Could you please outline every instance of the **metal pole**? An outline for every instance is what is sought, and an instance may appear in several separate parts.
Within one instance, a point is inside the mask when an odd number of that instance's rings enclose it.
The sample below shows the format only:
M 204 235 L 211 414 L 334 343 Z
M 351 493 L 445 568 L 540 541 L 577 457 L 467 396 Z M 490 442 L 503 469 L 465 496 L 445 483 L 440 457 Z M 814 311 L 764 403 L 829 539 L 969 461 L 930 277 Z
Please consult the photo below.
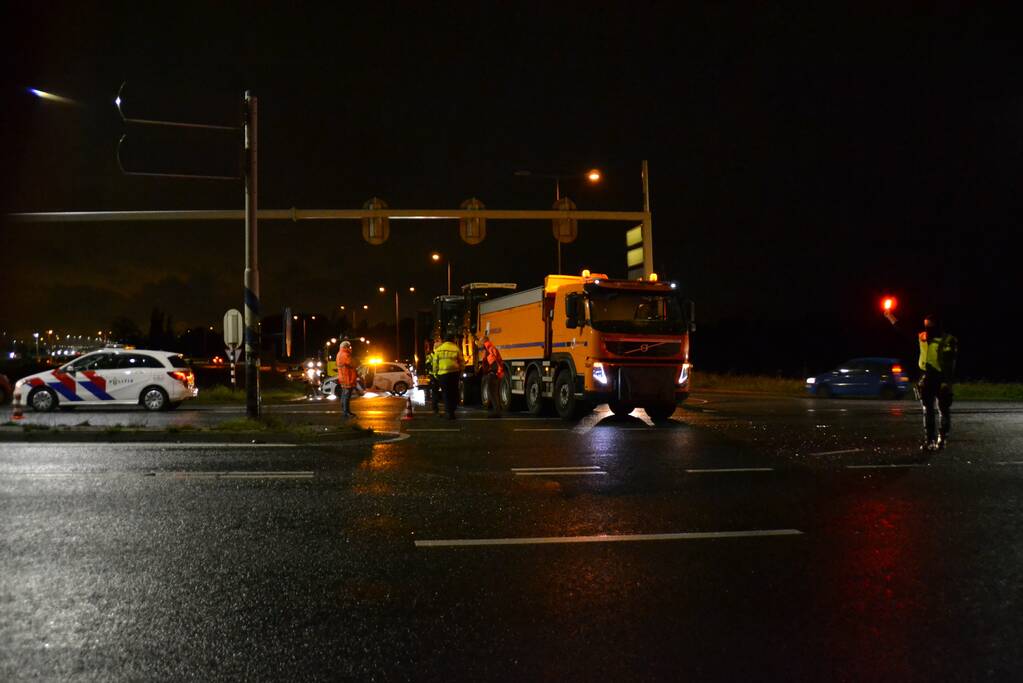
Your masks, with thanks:
M 447 294 L 451 296 L 451 263 L 450 258 L 447 263 Z
M 556 239 L 557 245 L 556 247 L 557 251 L 557 274 L 562 274 L 561 242 L 561 239 Z M 556 202 L 560 201 L 560 178 L 555 176 L 556 186 Z
M 244 337 L 246 372 L 246 413 L 249 418 L 258 418 L 260 413 L 259 370 L 260 328 L 260 294 L 258 260 L 258 163 L 257 150 L 258 128 L 258 99 L 247 90 L 244 98 L 246 115 L 244 137 L 246 156 L 245 183 L 245 222 L 246 228 L 244 286 L 244 316 L 245 332 Z
M 644 276 L 647 277 L 654 271 L 653 259 L 652 222 L 650 212 L 649 185 L 649 179 L 648 164 L 647 160 L 642 160 L 642 167 L 643 204 L 644 216 L 642 226 L 642 237 L 644 260 Z
M 400 328 L 399 319 L 399 297 L 397 288 L 396 287 L 394 296 L 395 302 L 395 312 L 396 334 L 396 360 L 400 362 L 400 355 L 399 326 Z

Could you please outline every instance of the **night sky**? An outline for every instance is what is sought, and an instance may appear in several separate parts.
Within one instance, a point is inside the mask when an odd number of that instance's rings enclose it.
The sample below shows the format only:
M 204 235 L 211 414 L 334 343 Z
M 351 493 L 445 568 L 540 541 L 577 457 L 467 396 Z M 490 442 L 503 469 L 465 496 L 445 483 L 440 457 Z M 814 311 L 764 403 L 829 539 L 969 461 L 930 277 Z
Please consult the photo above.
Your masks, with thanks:
M 59 3 L 4 10 L 3 211 L 243 208 L 240 183 L 124 177 L 113 153 L 123 128 L 111 101 L 125 80 L 129 115 L 233 124 L 246 88 L 260 98 L 260 208 L 355 208 L 374 195 L 396 208 L 452 208 L 474 195 L 491 208 L 549 209 L 554 181 L 514 176 L 516 169 L 569 175 L 600 167 L 606 179 L 596 188 L 567 178 L 561 187 L 582 209 L 641 210 L 640 162 L 649 158 L 657 272 L 680 282 L 697 303 L 703 339 L 694 341 L 695 362 L 744 370 L 728 356 L 749 353 L 761 370 L 787 370 L 895 349 L 876 307 L 880 293 L 896 293 L 911 329 L 924 311 L 941 311 L 962 341 L 964 365 L 974 376 L 1019 377 L 1019 363 L 1005 363 L 1008 340 L 1018 338 L 1021 282 L 1016 234 L 1022 213 L 1023 91 L 1017 21 L 980 9 L 809 9 L 805 4 L 751 10 L 748 3 L 719 3 L 682 10 L 674 3 L 596 3 L 376 4 L 371 9 L 325 11 L 315 5 L 167 5 L 166 9 Z M 178 326 L 217 324 L 227 307 L 241 308 L 243 226 L 226 223 L 28 225 L 3 223 L 0 327 L 18 335 L 45 327 L 90 331 L 126 314 L 144 328 L 154 305 L 173 315 Z M 550 224 L 490 222 L 486 242 L 473 248 L 459 241 L 455 222 L 391 222 L 391 239 L 379 248 L 365 244 L 354 222 L 261 223 L 263 312 L 324 312 L 368 302 L 374 320 L 392 321 L 394 301 L 375 288 L 415 285 L 421 298 L 402 300 L 403 313 L 443 292 L 446 272 L 428 259 L 433 249 L 452 259 L 455 283 L 491 279 L 535 286 L 556 264 Z M 125 158 L 149 168 L 223 171 L 234 162 L 232 139 L 209 133 L 164 137 L 132 129 Z M 586 268 L 624 276 L 624 224 L 582 223 L 578 242 L 563 248 L 565 272 Z M 75 99 L 73 106 L 35 99 L 24 88 L 34 87 Z

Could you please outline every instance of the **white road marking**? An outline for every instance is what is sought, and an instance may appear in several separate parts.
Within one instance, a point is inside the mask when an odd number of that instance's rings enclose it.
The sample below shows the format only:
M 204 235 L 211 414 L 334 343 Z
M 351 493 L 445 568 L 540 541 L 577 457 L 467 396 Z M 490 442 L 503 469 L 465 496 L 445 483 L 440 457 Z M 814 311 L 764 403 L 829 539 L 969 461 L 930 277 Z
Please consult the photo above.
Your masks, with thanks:
M 149 475 L 160 478 L 185 479 L 311 479 L 315 476 L 313 471 L 175 471 L 171 472 L 154 472 Z
M 855 448 L 853 449 L 849 449 L 821 452 L 811 453 L 808 455 L 815 456 L 824 456 L 846 454 L 861 452 L 865 449 L 859 448 Z
M 910 463 L 906 464 L 888 464 L 866 465 L 846 465 L 846 469 L 874 469 L 897 468 L 918 468 L 929 467 L 929 463 Z
M 4 473 L 2 477 L 11 477 L 15 476 L 22 477 L 53 478 L 101 477 L 117 477 L 128 476 L 127 473 L 119 472 L 13 472 L 9 473 Z
M 192 443 L 170 442 L 151 442 L 143 441 L 121 442 L 92 442 L 88 441 L 70 442 L 41 442 L 14 442 L 4 443 L 5 447 L 17 445 L 35 447 L 62 446 L 130 447 L 155 447 L 171 449 L 197 449 L 220 448 L 297 448 L 300 444 L 282 443 L 248 443 L 244 442 L 234 443 L 216 443 L 196 442 Z
M 713 532 L 691 532 L 652 534 L 573 536 L 476 539 L 416 540 L 414 546 L 423 548 L 440 547 L 490 546 L 553 544 L 624 542 L 675 540 L 689 540 L 789 536 L 804 535 L 801 531 L 794 529 L 776 529 L 770 530 L 729 531 Z
M 1023 465 L 1023 461 L 1001 461 L 993 463 L 993 464 L 1001 466 L 1014 466 Z
M 753 472 L 768 472 L 773 471 L 773 468 L 718 468 L 696 469 L 690 469 L 684 470 L 688 473 L 730 473 Z
M 546 472 L 515 472 L 515 476 L 600 476 L 604 476 L 608 473 L 604 471 L 584 470 L 572 470 L 570 471 Z
M 511 468 L 511 471 L 515 472 L 526 471 L 553 471 L 576 470 L 597 470 L 602 469 L 598 466 L 561 466 L 559 467 L 533 467 Z
M 522 417 L 513 417 L 503 416 L 499 419 L 502 421 L 531 421 L 535 422 L 554 421 L 560 420 L 561 418 Z M 461 421 L 493 421 L 495 418 L 475 417 L 456 418 Z

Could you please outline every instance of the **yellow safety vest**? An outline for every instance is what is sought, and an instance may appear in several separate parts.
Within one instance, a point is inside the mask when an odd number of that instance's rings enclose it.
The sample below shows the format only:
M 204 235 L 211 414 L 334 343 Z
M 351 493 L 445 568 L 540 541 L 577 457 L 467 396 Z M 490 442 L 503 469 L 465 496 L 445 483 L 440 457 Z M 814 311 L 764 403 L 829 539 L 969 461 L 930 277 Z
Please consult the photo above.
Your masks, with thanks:
M 445 342 L 434 348 L 434 356 L 436 360 L 435 371 L 437 375 L 441 375 L 453 372 L 457 372 L 461 369 L 459 359 L 460 351 L 456 345 L 450 342 Z
M 954 374 L 957 350 L 957 341 L 954 336 L 946 334 L 939 337 L 934 337 L 928 340 L 926 332 L 920 332 L 919 337 L 920 354 L 918 364 L 919 370 L 942 373 L 949 375 Z

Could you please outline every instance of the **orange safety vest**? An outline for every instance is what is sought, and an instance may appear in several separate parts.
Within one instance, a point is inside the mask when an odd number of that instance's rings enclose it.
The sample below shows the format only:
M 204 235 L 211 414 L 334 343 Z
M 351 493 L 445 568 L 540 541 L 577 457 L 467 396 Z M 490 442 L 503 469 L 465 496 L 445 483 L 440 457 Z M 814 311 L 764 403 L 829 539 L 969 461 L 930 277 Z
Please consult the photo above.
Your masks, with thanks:
M 343 388 L 352 388 L 356 386 L 357 382 L 357 374 L 352 362 L 352 355 L 350 350 L 342 347 L 338 352 L 336 358 L 338 373 L 338 385 Z
M 497 347 L 492 343 L 485 345 L 486 353 L 485 360 L 489 368 L 496 368 L 496 374 L 498 378 L 503 378 L 505 371 L 503 363 L 503 359 Z

